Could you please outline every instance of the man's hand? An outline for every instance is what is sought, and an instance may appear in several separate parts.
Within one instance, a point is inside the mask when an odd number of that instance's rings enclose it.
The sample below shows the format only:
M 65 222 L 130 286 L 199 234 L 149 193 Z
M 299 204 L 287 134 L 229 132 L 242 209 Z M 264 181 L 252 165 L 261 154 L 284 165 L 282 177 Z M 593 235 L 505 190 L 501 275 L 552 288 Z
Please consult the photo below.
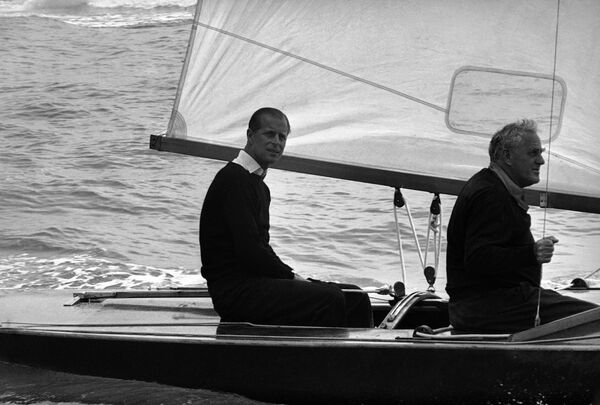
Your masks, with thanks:
M 550 262 L 553 255 L 554 249 L 554 244 L 558 243 L 558 239 L 553 236 L 549 236 L 539 240 L 535 242 L 534 247 L 534 252 L 537 262 L 541 264 Z

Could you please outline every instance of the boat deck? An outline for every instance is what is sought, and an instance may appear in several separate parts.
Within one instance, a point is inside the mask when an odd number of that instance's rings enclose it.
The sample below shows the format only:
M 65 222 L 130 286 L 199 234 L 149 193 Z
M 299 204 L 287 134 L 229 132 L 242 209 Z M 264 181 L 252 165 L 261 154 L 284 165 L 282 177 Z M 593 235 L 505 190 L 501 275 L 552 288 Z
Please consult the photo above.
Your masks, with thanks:
M 396 342 L 410 340 L 415 341 L 415 327 L 425 325 L 437 328 L 447 326 L 447 314 L 439 314 L 445 310 L 444 300 L 430 300 L 415 307 L 414 312 L 407 315 L 401 327 L 392 330 L 377 328 L 337 328 L 276 326 L 221 322 L 208 295 L 175 297 L 161 296 L 157 298 L 147 297 L 103 298 L 77 302 L 73 306 L 76 290 L 0 290 L 0 315 L 1 329 L 17 329 L 27 333 L 59 333 L 96 334 L 152 339 L 199 339 L 264 340 L 269 337 L 280 341 L 305 340 L 313 342 L 317 341 L 378 342 Z M 442 341 L 462 340 L 508 342 L 508 335 L 504 338 L 491 335 L 462 335 L 455 331 L 449 330 L 436 336 L 420 336 L 431 339 L 436 338 Z M 392 309 L 389 304 L 379 301 L 374 306 L 376 325 Z M 568 344 L 590 344 L 589 338 L 581 342 L 573 341 Z M 569 291 L 569 295 L 582 294 L 578 291 Z
M 0 320 L 3 329 L 18 329 L 30 333 L 76 333 L 80 334 L 127 335 L 138 338 L 203 339 L 255 339 L 263 340 L 270 336 L 279 339 L 308 339 L 337 340 L 342 339 L 380 341 L 393 341 L 399 338 L 410 338 L 413 330 L 399 330 L 391 331 L 377 328 L 365 329 L 307 327 L 292 327 L 220 322 L 220 318 L 213 308 L 209 297 L 193 297 L 129 298 L 107 299 L 89 302 L 81 302 L 71 306 L 74 290 L 35 290 L 25 291 L 5 290 L 0 292 Z M 380 305 L 380 311 L 389 310 L 389 305 Z

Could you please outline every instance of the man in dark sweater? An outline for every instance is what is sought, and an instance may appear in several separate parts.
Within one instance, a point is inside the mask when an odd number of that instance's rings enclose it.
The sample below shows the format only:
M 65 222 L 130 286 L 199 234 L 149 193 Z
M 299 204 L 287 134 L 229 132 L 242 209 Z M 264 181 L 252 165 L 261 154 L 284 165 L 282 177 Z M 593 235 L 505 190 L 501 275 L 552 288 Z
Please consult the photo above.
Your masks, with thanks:
M 482 170 L 473 176 L 465 185 L 454 206 L 447 232 L 447 291 L 450 297 L 449 308 L 450 322 L 457 329 L 471 332 L 510 333 L 534 327 L 539 304 L 539 321 L 546 323 L 580 312 L 597 307 L 595 304 L 562 295 L 554 291 L 541 288 L 541 264 L 550 262 L 557 239 L 551 235 L 535 241 L 530 231 L 530 217 L 527 213 L 528 206 L 524 199 L 523 188 L 539 182 L 540 168 L 545 162 L 542 156 L 543 151 L 534 120 L 524 120 L 506 126 L 494 135 L 489 145 L 490 167 Z
M 373 322 L 369 297 L 361 292 L 343 292 L 342 289 L 359 289 L 355 286 L 321 282 L 310 282 L 293 272 L 292 268 L 280 260 L 269 244 L 269 218 L 270 192 L 263 179 L 269 166 L 278 161 L 283 152 L 290 129 L 288 118 L 280 111 L 272 108 L 263 108 L 252 114 L 247 131 L 247 143 L 236 159 L 229 163 L 218 172 L 207 192 L 202 209 L 200 221 L 200 241 L 202 264 L 201 272 L 207 283 L 215 309 L 224 321 L 250 322 L 262 324 L 285 325 L 371 327 Z

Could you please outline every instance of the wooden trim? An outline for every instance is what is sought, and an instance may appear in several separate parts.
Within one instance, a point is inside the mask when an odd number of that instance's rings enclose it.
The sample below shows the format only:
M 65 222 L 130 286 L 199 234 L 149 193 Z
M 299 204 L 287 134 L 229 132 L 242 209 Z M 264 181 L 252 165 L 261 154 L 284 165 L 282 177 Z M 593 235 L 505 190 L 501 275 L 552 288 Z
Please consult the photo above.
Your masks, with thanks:
M 523 342 L 546 339 L 554 339 L 575 338 L 593 334 L 596 334 L 600 323 L 600 308 L 595 308 L 548 323 L 537 327 L 513 334 L 508 340 L 512 342 Z
M 273 168 L 340 179 L 434 193 L 450 195 L 458 195 L 466 181 L 382 169 L 374 167 L 360 166 L 337 162 L 312 159 L 287 154 L 283 156 Z M 235 159 L 240 148 L 185 139 L 169 137 L 158 135 L 151 135 L 149 148 L 160 151 L 165 151 L 219 160 L 228 161 Z M 528 189 L 524 193 L 528 204 L 536 206 L 546 206 L 550 208 L 561 209 L 600 214 L 600 198 L 596 197 L 553 192 L 544 192 Z

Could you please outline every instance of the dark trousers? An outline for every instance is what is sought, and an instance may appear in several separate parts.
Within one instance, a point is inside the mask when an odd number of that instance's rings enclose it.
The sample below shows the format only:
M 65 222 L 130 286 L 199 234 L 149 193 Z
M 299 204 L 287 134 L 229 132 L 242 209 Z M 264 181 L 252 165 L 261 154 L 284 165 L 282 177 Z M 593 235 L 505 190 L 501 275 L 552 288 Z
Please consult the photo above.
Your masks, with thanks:
M 373 327 L 371 303 L 367 294 L 341 291 L 341 289 L 360 289 L 355 285 L 283 279 L 257 278 L 235 283 L 209 284 L 209 290 L 216 310 L 224 322 L 247 322 L 274 325 L 341 327 Z
M 479 333 L 513 333 L 534 327 L 537 308 L 539 288 L 528 284 L 523 283 L 519 286 L 514 288 L 493 290 L 476 296 L 458 301 L 450 300 L 449 309 L 450 323 L 456 329 L 461 331 Z M 554 290 L 541 289 L 540 300 L 540 319 L 542 324 L 551 322 L 574 314 L 598 307 L 598 305 L 585 301 L 562 295 Z

